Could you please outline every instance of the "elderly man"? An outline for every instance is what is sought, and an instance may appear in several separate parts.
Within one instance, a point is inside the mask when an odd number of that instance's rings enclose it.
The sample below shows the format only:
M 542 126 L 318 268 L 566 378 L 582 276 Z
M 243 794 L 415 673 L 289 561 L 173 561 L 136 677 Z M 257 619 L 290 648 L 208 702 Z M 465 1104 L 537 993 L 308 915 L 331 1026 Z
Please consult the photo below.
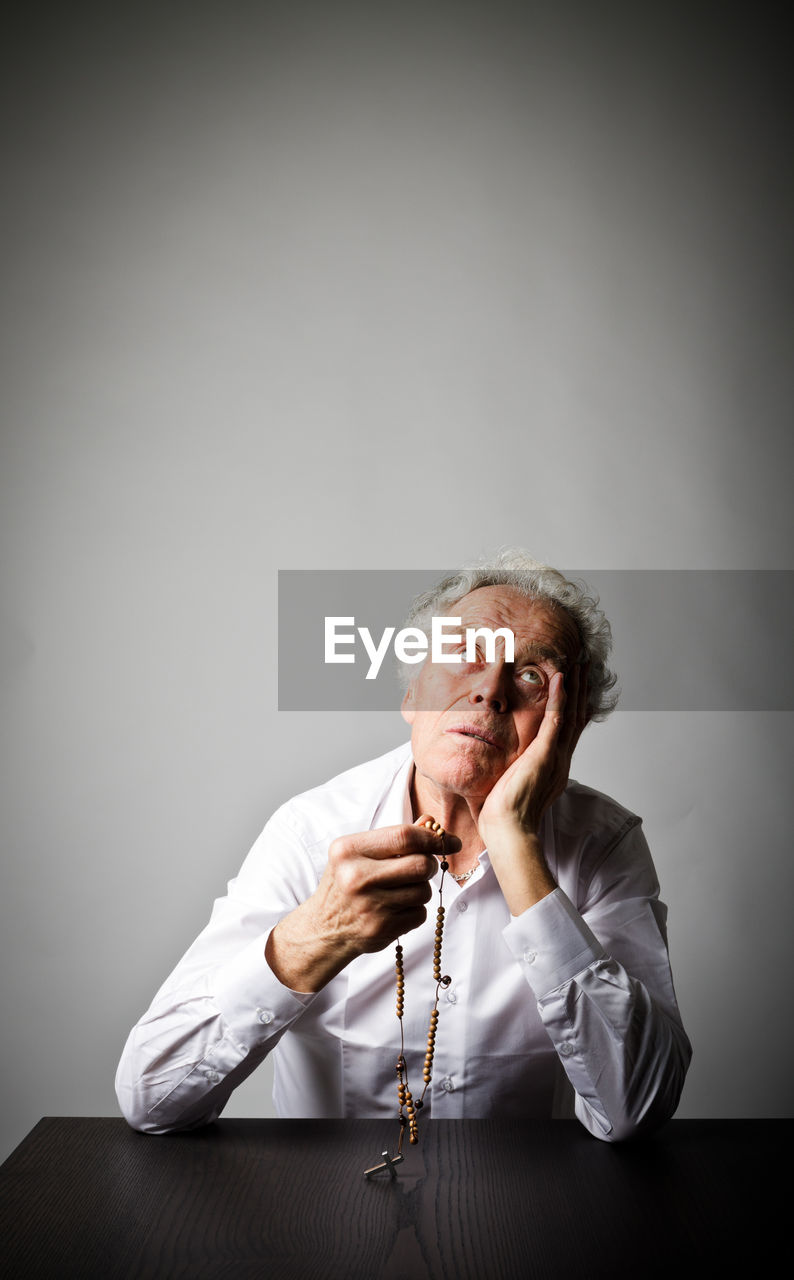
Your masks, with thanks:
M 510 629 L 515 640 L 512 662 L 502 642 L 490 654 L 480 645 L 454 662 L 423 662 L 402 702 L 412 742 L 287 802 L 271 819 L 209 921 L 130 1035 L 117 1073 L 117 1093 L 130 1124 L 154 1134 L 202 1125 L 218 1116 L 234 1088 L 273 1051 L 276 1112 L 285 1117 L 394 1117 L 409 1110 L 414 1118 L 421 1088 L 422 1118 L 576 1115 L 594 1136 L 614 1142 L 651 1128 L 669 1118 L 677 1107 L 691 1052 L 679 1015 L 667 956 L 664 907 L 640 820 L 612 799 L 568 779 L 573 750 L 586 723 L 613 709 L 609 626 L 595 602 L 555 570 L 512 552 L 491 567 L 461 572 L 415 603 L 409 623 L 426 630 L 431 616 L 455 616 L 464 628 Z

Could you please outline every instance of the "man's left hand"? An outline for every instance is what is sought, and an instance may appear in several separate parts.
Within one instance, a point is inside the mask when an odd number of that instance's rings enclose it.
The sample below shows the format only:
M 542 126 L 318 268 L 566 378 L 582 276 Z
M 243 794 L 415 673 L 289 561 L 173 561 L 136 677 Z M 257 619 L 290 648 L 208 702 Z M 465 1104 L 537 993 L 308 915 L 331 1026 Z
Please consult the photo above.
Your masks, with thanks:
M 544 717 L 536 736 L 519 758 L 508 768 L 491 790 L 476 817 L 479 833 L 488 850 L 492 865 L 513 914 L 518 914 L 556 887 L 543 858 L 538 833 L 544 812 L 562 793 L 567 785 L 573 752 L 587 721 L 587 668 L 575 665 L 569 674 L 567 693 L 562 672 L 552 676 Z

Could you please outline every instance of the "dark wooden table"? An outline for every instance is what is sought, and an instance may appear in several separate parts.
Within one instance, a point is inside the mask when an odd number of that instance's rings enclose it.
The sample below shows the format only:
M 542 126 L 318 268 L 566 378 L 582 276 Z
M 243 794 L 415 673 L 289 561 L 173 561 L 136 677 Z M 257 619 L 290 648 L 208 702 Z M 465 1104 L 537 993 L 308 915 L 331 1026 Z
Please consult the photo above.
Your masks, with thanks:
M 223 1120 L 199 1132 L 161 1138 L 134 1134 L 121 1119 L 44 1118 L 0 1169 L 0 1274 L 19 1280 L 39 1278 L 125 1280 L 267 1277 L 271 1280 L 426 1280 L 546 1280 L 668 1276 L 696 1266 L 705 1277 L 762 1274 L 777 1256 L 788 1230 L 788 1156 L 794 1134 L 792 1121 L 673 1121 L 652 1138 L 614 1147 L 590 1138 L 576 1122 L 428 1121 L 417 1148 L 410 1148 L 396 1180 L 362 1176 L 394 1139 L 394 1127 L 381 1122 Z

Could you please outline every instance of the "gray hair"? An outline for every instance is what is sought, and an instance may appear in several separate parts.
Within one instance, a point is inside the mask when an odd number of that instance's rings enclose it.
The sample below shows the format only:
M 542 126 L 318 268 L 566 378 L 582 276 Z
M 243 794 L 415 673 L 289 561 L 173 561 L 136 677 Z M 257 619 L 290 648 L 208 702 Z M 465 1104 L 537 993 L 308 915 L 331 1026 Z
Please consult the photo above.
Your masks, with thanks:
M 567 580 L 559 570 L 535 560 L 521 549 L 512 548 L 501 551 L 491 558 L 452 574 L 413 600 L 405 625 L 429 633 L 431 617 L 448 613 L 453 605 L 474 590 L 488 586 L 509 585 L 531 600 L 542 602 L 554 609 L 563 611 L 574 621 L 581 640 L 580 660 L 589 663 L 588 688 L 588 709 L 591 720 L 605 720 L 618 702 L 617 675 L 606 666 L 612 646 L 611 628 L 595 594 L 589 594 L 586 584 Z M 408 684 L 414 677 L 403 670 L 403 681 Z

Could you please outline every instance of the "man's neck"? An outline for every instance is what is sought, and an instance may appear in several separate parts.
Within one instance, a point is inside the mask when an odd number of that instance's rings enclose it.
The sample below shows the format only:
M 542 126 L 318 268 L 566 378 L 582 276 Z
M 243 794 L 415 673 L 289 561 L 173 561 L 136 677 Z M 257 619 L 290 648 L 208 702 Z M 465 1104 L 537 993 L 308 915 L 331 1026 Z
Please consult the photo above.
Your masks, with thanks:
M 456 872 L 467 871 L 485 847 L 480 837 L 472 807 L 478 813 L 480 805 L 475 802 L 470 805 L 466 798 L 437 786 L 414 767 L 413 778 L 411 785 L 411 801 L 414 820 L 425 814 L 432 815 L 445 829 L 459 838 L 463 846 L 456 855 L 448 855 L 451 869 Z

